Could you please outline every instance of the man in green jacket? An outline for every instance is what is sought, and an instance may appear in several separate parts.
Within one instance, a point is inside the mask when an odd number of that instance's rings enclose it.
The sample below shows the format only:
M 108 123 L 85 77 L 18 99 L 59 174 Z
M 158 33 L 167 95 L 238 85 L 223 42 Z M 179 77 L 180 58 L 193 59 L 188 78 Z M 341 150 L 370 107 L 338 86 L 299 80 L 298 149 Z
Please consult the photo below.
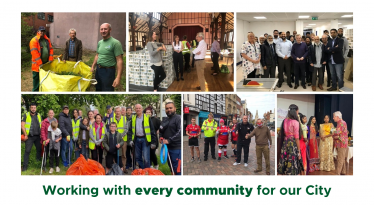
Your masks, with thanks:
M 204 161 L 207 161 L 208 157 L 209 147 L 210 144 L 211 150 L 212 159 L 216 159 L 215 154 L 215 133 L 217 129 L 217 123 L 213 118 L 213 114 L 209 112 L 208 119 L 204 121 L 201 128 L 204 132 Z

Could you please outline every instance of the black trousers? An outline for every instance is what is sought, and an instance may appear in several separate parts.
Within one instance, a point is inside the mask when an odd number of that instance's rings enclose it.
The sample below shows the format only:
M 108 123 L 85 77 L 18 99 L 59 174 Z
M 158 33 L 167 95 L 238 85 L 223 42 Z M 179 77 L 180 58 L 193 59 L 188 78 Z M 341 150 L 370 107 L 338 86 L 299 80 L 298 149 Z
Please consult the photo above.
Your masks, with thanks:
M 166 75 L 164 70 L 162 66 L 158 66 L 152 65 L 151 67 L 154 71 L 155 75 L 154 80 L 154 90 L 157 90 L 159 86 L 158 85 L 165 79 Z
M 212 59 L 214 72 L 217 73 L 219 72 L 219 54 L 216 52 L 212 52 Z
M 324 73 L 326 69 L 327 75 L 327 84 L 330 84 L 331 80 L 331 74 L 330 69 L 328 63 L 327 63 L 323 65 L 323 76 L 324 78 Z
M 250 144 L 244 144 L 238 143 L 237 146 L 237 158 L 236 162 L 238 163 L 242 162 L 241 161 L 242 148 L 244 151 L 244 163 L 248 163 L 249 148 Z
M 156 151 L 156 149 L 150 149 L 150 157 L 151 164 L 152 166 L 152 162 L 154 166 L 158 165 Z
M 322 67 L 318 68 L 317 67 L 313 67 L 312 80 L 312 85 L 315 86 L 316 86 L 317 78 L 317 71 L 318 73 L 318 84 L 322 85 L 323 83 L 324 76 L 323 69 Z
M 255 76 L 256 70 L 255 70 L 253 71 L 247 75 L 247 78 L 256 78 L 256 74 Z
M 280 57 L 278 57 L 278 74 L 279 82 L 280 84 L 284 82 L 283 72 L 284 73 L 285 71 L 287 78 L 287 84 L 291 84 L 291 60 L 290 58 L 286 59 L 284 59 Z
M 97 161 L 101 164 L 102 164 L 103 156 L 103 148 L 102 150 L 101 146 L 95 146 L 97 147 L 93 150 L 91 150 L 91 155 L 93 160 Z
M 264 73 L 263 78 L 270 78 L 268 77 L 273 78 L 275 78 L 275 73 L 276 65 L 274 64 L 272 65 L 266 65 L 267 69 L 265 70 L 264 68 Z
M 184 56 L 185 64 L 185 70 L 189 70 L 190 68 L 190 53 L 186 53 L 182 56 Z
M 215 142 L 215 137 L 206 137 L 208 138 L 204 138 L 204 156 L 206 157 L 208 156 L 209 148 L 209 144 L 211 148 L 211 154 L 213 158 L 215 155 L 215 146 L 216 140 Z
M 117 156 L 116 152 L 115 154 L 108 152 L 105 158 L 106 162 L 106 167 L 109 169 L 111 169 L 113 164 L 113 161 L 118 164 L 121 169 L 123 166 L 122 160 L 121 157 L 118 157 L 119 161 L 117 163 Z
M 306 75 L 306 82 L 311 83 L 312 75 L 312 71 L 311 73 L 312 69 L 309 63 L 306 63 L 305 71 Z
M 295 82 L 296 85 L 299 85 L 299 78 L 301 78 L 301 85 L 305 85 L 305 65 L 306 67 L 305 63 L 294 63 Z
M 180 53 L 174 52 L 173 55 L 173 61 L 176 74 L 176 77 L 179 78 L 179 71 L 181 75 L 182 78 L 183 76 L 183 56 L 181 51 Z
M 131 146 L 127 146 L 126 155 L 126 169 L 130 168 L 131 166 L 132 168 L 132 158 L 131 154 L 132 152 L 132 148 Z
M 41 159 L 41 150 L 40 135 L 35 135 L 37 136 L 28 136 L 28 138 L 25 143 L 25 148 L 24 159 L 23 166 L 26 167 L 28 166 L 29 160 L 29 156 L 31 152 L 32 146 L 35 145 L 36 149 L 36 159 L 40 161 Z
M 50 154 L 49 161 L 50 168 L 53 168 L 54 166 L 54 160 L 55 162 L 55 166 L 58 167 L 59 165 L 59 158 L 60 160 L 58 150 L 52 149 L 50 150 L 49 151 Z M 48 151 L 47 152 L 48 154 Z

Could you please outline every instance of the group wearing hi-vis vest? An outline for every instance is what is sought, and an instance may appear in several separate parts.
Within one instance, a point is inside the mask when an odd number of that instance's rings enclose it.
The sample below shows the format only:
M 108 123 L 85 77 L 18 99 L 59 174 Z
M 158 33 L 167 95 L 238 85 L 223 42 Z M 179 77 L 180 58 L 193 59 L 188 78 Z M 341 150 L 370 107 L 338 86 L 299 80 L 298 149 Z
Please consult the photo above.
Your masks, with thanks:
M 109 172 L 114 164 L 118 164 L 123 173 L 128 173 L 128 169 L 136 169 L 136 167 L 143 169 L 152 167 L 158 169 L 157 157 L 155 153 L 156 147 L 160 144 L 168 144 L 169 148 L 170 170 L 176 175 L 180 174 L 181 155 L 180 148 L 180 116 L 175 113 L 175 105 L 172 103 L 166 103 L 165 107 L 172 107 L 170 111 L 165 109 L 168 118 L 165 118 L 166 124 L 152 115 L 153 109 L 151 106 L 151 112 L 146 112 L 148 108 L 144 110 L 140 104 L 134 105 L 135 113 L 133 113 L 133 107 L 125 107 L 117 106 L 113 108 L 107 105 L 107 112 L 103 115 L 99 114 L 98 110 L 88 111 L 86 116 L 83 115 L 81 110 L 75 109 L 71 112 L 68 105 L 64 105 L 56 120 L 54 110 L 49 110 L 48 117 L 43 120 L 41 116 L 37 111 L 37 106 L 34 102 L 30 104 L 30 110 L 22 116 L 21 125 L 22 132 L 24 137 L 20 139 L 25 142 L 25 153 L 23 159 L 23 164 L 22 171 L 28 170 L 29 158 L 33 144 L 36 149 L 36 160 L 42 162 L 42 167 L 46 166 L 49 158 L 49 173 L 60 172 L 60 167 L 59 163 L 61 158 L 64 167 L 69 168 L 80 156 L 97 161 Z M 179 134 L 177 127 L 178 123 L 173 123 L 176 118 L 179 123 Z M 161 136 L 158 140 L 157 133 Z M 179 153 L 173 150 L 178 150 L 179 143 Z

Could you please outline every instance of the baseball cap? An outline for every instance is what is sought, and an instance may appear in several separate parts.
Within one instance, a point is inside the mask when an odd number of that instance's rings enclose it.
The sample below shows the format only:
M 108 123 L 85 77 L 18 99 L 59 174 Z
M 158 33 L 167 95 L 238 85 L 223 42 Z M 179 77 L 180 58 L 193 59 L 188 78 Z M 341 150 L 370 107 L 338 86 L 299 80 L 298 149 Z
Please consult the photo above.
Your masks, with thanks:
M 40 26 L 38 30 L 41 31 L 45 31 L 46 30 L 44 26 Z

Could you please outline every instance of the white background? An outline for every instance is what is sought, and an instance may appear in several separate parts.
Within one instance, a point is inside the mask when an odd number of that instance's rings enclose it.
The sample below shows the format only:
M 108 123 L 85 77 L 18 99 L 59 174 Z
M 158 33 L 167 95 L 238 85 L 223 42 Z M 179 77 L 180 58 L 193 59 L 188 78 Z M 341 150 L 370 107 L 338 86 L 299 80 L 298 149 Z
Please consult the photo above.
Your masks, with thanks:
M 123 1 L 92 1 L 5 1 L 1 3 L 1 52 L 2 73 L 0 82 L 3 94 L 1 104 L 2 111 L 1 126 L 0 176 L 1 180 L 0 189 L 1 205 L 144 205 L 261 205 L 372 205 L 373 177 L 373 156 L 372 107 L 373 47 L 372 36 L 374 31 L 372 21 L 373 7 L 372 2 L 354 1 L 275 1 L 271 0 L 261 1 L 225 1 L 221 0 L 211 1 Z M 181 177 L 169 176 L 162 177 L 150 176 L 139 177 L 129 176 L 93 177 L 41 176 L 20 176 L 20 169 L 21 152 L 19 146 L 20 88 L 20 12 L 52 11 L 57 12 L 124 12 L 151 11 L 174 12 L 215 12 L 219 11 L 236 12 L 289 12 L 293 11 L 310 12 L 318 10 L 326 12 L 341 11 L 354 11 L 355 51 L 355 81 L 354 94 L 355 120 L 361 122 L 355 123 L 355 139 L 354 176 L 298 176 L 294 177 L 268 176 L 185 176 Z M 276 187 L 278 192 L 280 187 L 300 187 L 304 188 L 308 185 L 320 185 L 333 188 L 328 198 L 319 195 L 313 196 L 306 195 L 304 191 L 298 196 L 282 196 L 277 193 L 272 196 L 259 196 L 255 193 L 249 199 L 242 196 L 179 196 L 174 192 L 171 197 L 157 196 L 121 196 L 104 196 L 101 190 L 99 196 L 95 198 L 87 196 L 44 196 L 42 184 L 55 184 L 62 187 L 69 187 L 73 184 L 78 186 L 80 184 L 85 187 L 101 187 L 117 185 L 126 185 L 131 188 L 140 187 L 213 187 L 233 187 L 237 184 L 249 187 L 256 187 L 260 184 L 264 187 Z

